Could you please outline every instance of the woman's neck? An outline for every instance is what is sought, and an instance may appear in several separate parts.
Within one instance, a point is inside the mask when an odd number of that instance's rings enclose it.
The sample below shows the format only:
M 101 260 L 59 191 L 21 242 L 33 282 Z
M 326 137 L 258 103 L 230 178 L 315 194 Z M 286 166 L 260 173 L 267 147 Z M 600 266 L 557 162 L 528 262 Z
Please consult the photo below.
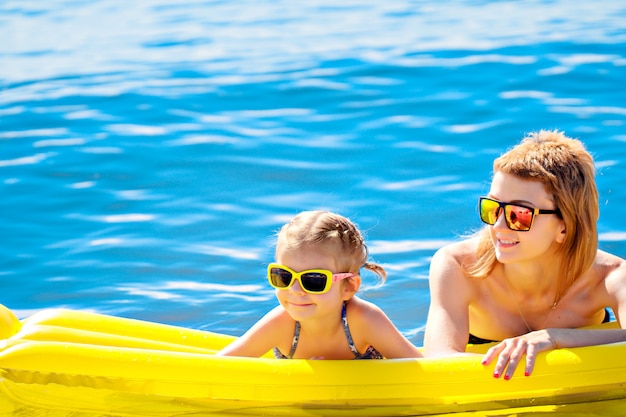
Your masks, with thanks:
M 553 300 L 557 290 L 559 277 L 559 267 L 557 262 L 546 262 L 540 263 L 535 261 L 526 263 L 502 264 L 502 271 L 503 277 L 514 292 L 522 298 L 541 298 L 545 297 Z

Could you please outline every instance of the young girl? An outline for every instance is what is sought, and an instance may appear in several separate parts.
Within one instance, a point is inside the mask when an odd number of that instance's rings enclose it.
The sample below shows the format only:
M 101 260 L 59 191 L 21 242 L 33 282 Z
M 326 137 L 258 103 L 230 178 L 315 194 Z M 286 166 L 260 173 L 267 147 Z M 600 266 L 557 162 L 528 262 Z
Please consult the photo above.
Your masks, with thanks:
M 495 360 L 494 377 L 511 378 L 518 364 L 525 358 L 525 375 L 531 375 L 538 352 L 561 347 L 573 347 L 626 341 L 626 329 L 581 330 L 577 328 L 601 323 L 608 318 L 606 306 L 612 309 L 622 328 L 626 327 L 626 262 L 619 257 L 598 249 L 597 223 L 599 211 L 593 159 L 580 141 L 569 138 L 559 131 L 541 131 L 524 138 L 522 142 L 495 160 L 493 167 L 494 173 L 489 194 L 479 198 L 479 217 L 487 225 L 473 238 L 451 244 L 439 250 L 431 261 L 430 282 L 431 299 L 424 344 L 426 356 L 464 353 L 467 342 L 502 341 L 489 350 L 482 360 L 485 366 Z
M 361 233 L 349 220 L 337 214 L 323 211 L 309 211 L 301 213 L 280 229 L 275 254 L 276 262 L 268 265 L 268 277 L 270 285 L 276 288 L 276 295 L 280 304 L 268 313 L 241 337 L 220 351 L 218 355 L 258 357 L 273 349 L 276 358 L 319 359 L 368 359 L 420 357 L 421 352 L 400 333 L 380 308 L 355 296 L 361 284 L 360 268 L 371 270 L 384 281 L 387 274 L 381 266 L 367 261 L 368 253 Z

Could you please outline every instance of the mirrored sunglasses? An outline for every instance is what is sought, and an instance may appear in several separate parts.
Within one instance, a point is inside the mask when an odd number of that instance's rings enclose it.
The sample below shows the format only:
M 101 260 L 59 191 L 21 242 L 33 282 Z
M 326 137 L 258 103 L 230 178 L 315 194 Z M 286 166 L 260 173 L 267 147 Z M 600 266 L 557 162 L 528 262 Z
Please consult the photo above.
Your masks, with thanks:
M 481 221 L 489 225 L 494 225 L 502 211 L 504 212 L 505 222 L 509 229 L 516 231 L 530 231 L 535 216 L 541 214 L 555 214 L 560 215 L 560 210 L 554 210 L 540 209 L 523 205 L 502 202 L 486 197 L 480 197 L 478 208 Z

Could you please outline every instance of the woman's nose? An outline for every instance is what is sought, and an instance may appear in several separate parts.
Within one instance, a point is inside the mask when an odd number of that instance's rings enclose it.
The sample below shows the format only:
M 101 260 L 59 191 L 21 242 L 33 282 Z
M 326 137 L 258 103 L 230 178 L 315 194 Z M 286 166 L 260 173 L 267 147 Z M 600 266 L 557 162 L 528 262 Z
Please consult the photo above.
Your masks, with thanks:
M 493 226 L 495 228 L 507 228 L 508 230 L 508 225 L 507 225 L 504 213 L 504 210 L 500 207 L 496 213 L 496 221 Z

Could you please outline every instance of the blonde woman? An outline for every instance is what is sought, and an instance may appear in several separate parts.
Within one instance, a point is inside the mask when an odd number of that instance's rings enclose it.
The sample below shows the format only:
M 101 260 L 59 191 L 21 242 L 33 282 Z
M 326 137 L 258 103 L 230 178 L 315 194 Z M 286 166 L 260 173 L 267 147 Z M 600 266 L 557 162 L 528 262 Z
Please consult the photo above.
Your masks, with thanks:
M 431 302 L 425 336 L 425 354 L 429 357 L 464 353 L 467 342 L 500 341 L 483 356 L 483 364 L 488 365 L 495 361 L 493 377 L 510 379 L 519 363 L 523 361 L 526 376 L 531 375 L 538 352 L 563 347 L 574 347 L 626 341 L 626 330 L 578 330 L 579 327 L 598 324 L 608 320 L 610 307 L 623 328 L 626 322 L 626 264 L 624 259 L 598 249 L 597 221 L 599 214 L 594 162 L 582 143 L 557 131 L 539 131 L 526 137 L 516 146 L 495 160 L 489 194 L 479 199 L 479 216 L 486 225 L 475 237 L 441 248 L 433 257 L 430 273 Z

